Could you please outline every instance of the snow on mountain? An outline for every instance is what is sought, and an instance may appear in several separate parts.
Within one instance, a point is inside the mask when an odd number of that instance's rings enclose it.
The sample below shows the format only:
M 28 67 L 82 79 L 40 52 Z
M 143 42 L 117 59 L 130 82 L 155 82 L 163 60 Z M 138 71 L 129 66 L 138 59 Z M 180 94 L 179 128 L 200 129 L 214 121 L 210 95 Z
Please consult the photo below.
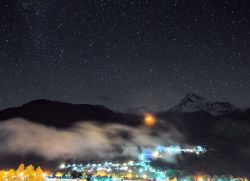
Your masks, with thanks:
M 180 102 L 180 103 L 175 106 L 168 111 L 181 112 L 189 112 L 204 111 L 209 113 L 212 115 L 216 116 L 231 112 L 238 110 L 237 107 L 236 107 L 228 102 L 211 102 L 207 101 L 204 97 L 194 94 L 187 94 Z

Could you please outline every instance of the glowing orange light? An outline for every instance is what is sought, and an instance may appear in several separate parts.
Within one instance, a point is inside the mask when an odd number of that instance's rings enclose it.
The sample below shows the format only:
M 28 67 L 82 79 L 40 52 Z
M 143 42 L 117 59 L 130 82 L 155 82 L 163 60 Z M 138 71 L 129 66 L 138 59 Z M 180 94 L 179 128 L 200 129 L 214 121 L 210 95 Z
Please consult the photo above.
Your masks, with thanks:
M 204 180 L 203 177 L 199 176 L 198 176 L 196 180 L 199 181 L 203 181 Z
M 144 119 L 144 122 L 146 126 L 150 127 L 154 125 L 156 121 L 156 119 L 153 115 L 149 114 L 147 114 Z

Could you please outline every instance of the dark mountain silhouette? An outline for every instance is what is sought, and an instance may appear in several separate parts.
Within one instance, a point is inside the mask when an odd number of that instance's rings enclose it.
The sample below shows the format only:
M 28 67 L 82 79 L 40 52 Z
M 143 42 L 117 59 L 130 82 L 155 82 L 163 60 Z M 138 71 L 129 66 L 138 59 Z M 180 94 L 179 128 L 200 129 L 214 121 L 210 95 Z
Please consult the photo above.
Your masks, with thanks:
M 25 118 L 31 121 L 47 125 L 59 127 L 67 127 L 72 124 L 78 121 L 96 121 L 102 123 L 116 122 L 124 124 L 133 125 L 137 125 L 141 124 L 141 117 L 136 115 L 130 114 L 124 114 L 112 111 L 104 106 L 97 105 L 79 104 L 74 104 L 58 102 L 48 100 L 44 100 L 36 100 L 25 104 L 20 107 L 12 108 L 0 111 L 0 120 L 5 120 L 17 117 Z

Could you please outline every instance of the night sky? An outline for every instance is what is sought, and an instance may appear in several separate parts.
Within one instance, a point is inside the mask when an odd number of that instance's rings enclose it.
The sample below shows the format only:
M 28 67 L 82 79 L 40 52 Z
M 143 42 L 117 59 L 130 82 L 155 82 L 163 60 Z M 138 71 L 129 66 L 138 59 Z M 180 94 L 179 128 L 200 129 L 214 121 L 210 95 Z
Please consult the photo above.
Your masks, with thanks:
M 1 0 L 0 5 L 0 109 L 19 105 L 32 100 L 41 98 L 76 103 L 102 104 L 117 110 L 123 110 L 130 107 L 145 106 L 155 110 L 164 110 L 174 105 L 188 93 L 196 93 L 205 97 L 210 100 L 229 101 L 239 106 L 250 106 L 250 9 L 249 0 L 164 0 L 72 0 Z

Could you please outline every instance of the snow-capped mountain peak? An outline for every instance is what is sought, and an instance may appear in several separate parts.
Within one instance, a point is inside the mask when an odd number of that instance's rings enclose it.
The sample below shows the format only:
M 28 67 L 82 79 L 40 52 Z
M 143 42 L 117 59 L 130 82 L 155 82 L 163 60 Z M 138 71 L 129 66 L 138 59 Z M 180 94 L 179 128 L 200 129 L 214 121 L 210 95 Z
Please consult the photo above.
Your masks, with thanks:
M 221 115 L 230 112 L 235 111 L 238 109 L 236 107 L 228 102 L 211 102 L 207 101 L 204 97 L 194 94 L 187 94 L 180 102 L 179 104 L 178 104 L 169 110 L 171 111 L 180 112 L 189 112 L 204 111 L 209 113 L 215 116 Z

